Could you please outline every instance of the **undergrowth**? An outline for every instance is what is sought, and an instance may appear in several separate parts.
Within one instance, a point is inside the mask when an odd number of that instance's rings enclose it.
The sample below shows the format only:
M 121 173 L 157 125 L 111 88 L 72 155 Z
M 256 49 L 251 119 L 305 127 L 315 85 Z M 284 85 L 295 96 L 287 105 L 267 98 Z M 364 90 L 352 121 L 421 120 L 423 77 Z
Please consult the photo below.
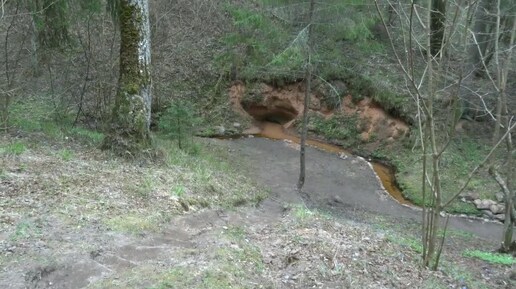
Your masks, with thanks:
M 463 137 L 453 141 L 445 152 L 442 159 L 441 166 L 441 181 L 444 200 L 447 200 L 461 188 L 467 179 L 470 173 L 483 159 L 489 151 L 489 147 L 485 146 L 471 138 Z M 390 157 L 395 160 L 397 167 L 396 177 L 399 184 L 403 191 L 404 196 L 417 205 L 423 205 L 423 199 L 420 191 L 421 183 L 420 174 L 413 172 L 422 172 L 421 152 L 419 147 L 411 148 L 406 147 L 402 149 L 406 153 L 400 153 L 399 147 L 396 154 L 389 153 Z M 465 192 L 474 192 L 478 194 L 480 198 L 486 198 L 493 199 L 495 193 L 499 190 L 496 184 L 485 171 L 480 171 L 472 180 L 467 187 Z M 479 215 L 480 213 L 473 204 L 464 202 L 457 200 L 444 210 L 453 213 L 463 213 L 473 215 Z
M 348 116 L 341 114 L 336 114 L 328 118 L 319 115 L 313 114 L 310 118 L 308 127 L 310 131 L 318 135 L 321 135 L 330 140 L 340 142 L 347 147 L 351 147 L 355 145 L 359 142 L 358 117 L 356 116 Z
M 467 250 L 462 254 L 466 257 L 470 257 L 479 259 L 493 264 L 497 264 L 510 266 L 516 264 L 516 260 L 513 256 L 506 254 L 495 253 L 482 251 L 480 250 Z

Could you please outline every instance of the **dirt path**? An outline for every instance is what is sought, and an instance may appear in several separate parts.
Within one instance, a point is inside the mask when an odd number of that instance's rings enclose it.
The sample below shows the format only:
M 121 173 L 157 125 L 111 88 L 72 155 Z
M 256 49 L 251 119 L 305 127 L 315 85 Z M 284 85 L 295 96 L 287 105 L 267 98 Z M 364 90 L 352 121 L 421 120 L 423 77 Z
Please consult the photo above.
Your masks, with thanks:
M 186 181 L 174 178 L 174 172 L 182 170 L 182 175 L 189 173 L 186 166 L 144 166 L 102 156 L 97 152 L 78 147 L 74 160 L 65 161 L 53 155 L 55 147 L 47 147 L 7 160 L 7 178 L 0 182 L 0 289 L 136 288 L 246 288 L 456 288 L 466 283 L 472 284 L 470 288 L 509 288 L 511 271 L 510 266 L 494 265 L 464 257 L 461 252 L 470 248 L 490 250 L 496 245 L 467 235 L 450 238 L 445 257 L 455 263 L 450 272 L 432 272 L 419 269 L 418 239 L 404 220 L 401 229 L 393 226 L 390 220 L 383 225 L 377 220 L 369 222 L 371 217 L 387 215 L 418 221 L 419 213 L 396 203 L 383 191 L 369 165 L 363 160 L 353 157 L 340 158 L 336 155 L 308 148 L 308 171 L 305 197 L 296 192 L 298 154 L 296 144 L 257 138 L 235 140 L 205 140 L 218 149 L 229 150 L 240 164 L 243 159 L 248 163 L 244 173 L 216 175 L 205 193 L 214 196 L 222 193 L 215 190 L 216 181 L 225 182 L 250 196 L 254 188 L 233 183 L 222 175 L 238 180 L 250 169 L 256 180 L 269 189 L 271 196 L 258 205 L 223 209 L 221 205 L 203 209 L 175 210 L 175 197 L 164 194 L 172 185 Z M 498 240 L 499 225 L 454 219 L 454 226 L 477 234 L 487 239 Z M 136 189 L 145 188 L 145 178 L 138 179 L 146 172 L 159 177 L 146 195 L 131 190 L 132 186 L 116 186 L 133 182 Z M 322 211 L 330 211 L 345 218 L 332 218 L 298 204 L 303 202 Z M 167 209 L 172 211 L 157 219 L 156 213 L 164 213 Z M 464 282 L 465 271 L 473 275 Z M 197 187 L 194 195 L 204 194 Z M 26 170 L 16 169 L 26 163 Z M 200 162 L 192 157 L 188 162 Z M 121 213 L 132 209 L 130 214 Z
M 418 222 L 421 216 L 421 211 L 401 205 L 392 199 L 383 189 L 368 163 L 361 158 L 350 156 L 343 158 L 336 155 L 312 148 L 307 149 L 307 177 L 304 189 L 304 198 L 308 205 L 337 214 L 350 215 L 352 211 L 361 210 Z M 247 159 L 257 179 L 265 186 L 270 188 L 275 193 L 274 198 L 284 203 L 297 203 L 302 202 L 302 198 L 296 191 L 294 187 L 297 182 L 299 157 L 296 145 L 289 142 L 272 140 L 261 138 L 244 138 L 225 142 L 238 154 Z M 452 228 L 472 233 L 487 240 L 499 240 L 502 230 L 502 225 L 494 222 L 460 217 L 452 217 L 449 222 Z

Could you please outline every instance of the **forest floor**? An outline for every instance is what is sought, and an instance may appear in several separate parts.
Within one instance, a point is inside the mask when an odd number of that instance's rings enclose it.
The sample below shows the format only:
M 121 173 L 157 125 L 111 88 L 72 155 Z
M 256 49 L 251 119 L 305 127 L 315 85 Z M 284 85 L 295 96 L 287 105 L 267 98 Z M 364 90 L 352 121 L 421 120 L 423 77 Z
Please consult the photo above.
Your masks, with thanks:
M 343 158 L 320 151 L 309 149 L 309 173 L 302 197 L 294 190 L 297 153 L 295 145 L 287 142 L 251 138 L 236 140 L 202 140 L 201 154 L 192 157 L 170 147 L 171 143 L 161 143 L 167 149 L 160 163 L 121 160 L 66 136 L 61 142 L 32 134 L 0 137 L 0 288 L 13 288 L 512 288 L 515 284 L 514 258 L 488 254 L 498 246 L 498 224 L 473 221 L 471 226 L 454 224 L 448 235 L 440 271 L 433 272 L 419 267 L 421 246 L 418 238 L 417 211 L 399 205 L 386 196 L 366 161 L 354 157 Z M 490 262 L 471 257 L 476 254 L 494 257 Z M 313 163 L 311 155 L 319 161 Z

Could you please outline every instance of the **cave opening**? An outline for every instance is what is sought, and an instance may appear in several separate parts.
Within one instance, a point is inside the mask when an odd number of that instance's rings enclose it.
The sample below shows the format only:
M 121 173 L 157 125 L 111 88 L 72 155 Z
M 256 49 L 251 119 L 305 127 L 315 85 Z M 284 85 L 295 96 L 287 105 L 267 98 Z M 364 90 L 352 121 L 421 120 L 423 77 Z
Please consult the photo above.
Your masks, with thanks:
M 276 106 L 272 107 L 268 107 L 263 105 L 249 105 L 244 108 L 248 114 L 252 116 L 256 121 L 263 122 L 270 122 L 283 125 L 293 120 L 298 116 L 298 112 L 292 107 L 280 107 Z

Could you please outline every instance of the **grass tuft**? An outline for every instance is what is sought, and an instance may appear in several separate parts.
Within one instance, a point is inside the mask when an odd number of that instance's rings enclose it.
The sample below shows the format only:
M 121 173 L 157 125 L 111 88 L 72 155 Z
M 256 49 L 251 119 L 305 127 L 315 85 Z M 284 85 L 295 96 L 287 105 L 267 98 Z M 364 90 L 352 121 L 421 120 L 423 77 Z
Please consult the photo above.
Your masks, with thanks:
M 134 213 L 136 214 L 128 214 L 124 215 L 116 216 L 106 221 L 106 224 L 111 230 L 136 234 L 140 233 L 144 231 L 158 231 L 161 223 L 162 216 L 158 213 L 147 215 L 143 215 Z
M 3 147 L 0 147 L 0 154 L 4 154 L 14 156 L 19 156 L 24 153 L 27 149 L 26 145 L 22 142 L 18 141 L 9 144 Z
M 495 253 L 478 250 L 467 250 L 463 252 L 463 256 L 468 257 L 476 258 L 487 262 L 493 264 L 497 264 L 511 266 L 515 264 L 516 264 L 516 259 L 510 255 L 506 254 Z

